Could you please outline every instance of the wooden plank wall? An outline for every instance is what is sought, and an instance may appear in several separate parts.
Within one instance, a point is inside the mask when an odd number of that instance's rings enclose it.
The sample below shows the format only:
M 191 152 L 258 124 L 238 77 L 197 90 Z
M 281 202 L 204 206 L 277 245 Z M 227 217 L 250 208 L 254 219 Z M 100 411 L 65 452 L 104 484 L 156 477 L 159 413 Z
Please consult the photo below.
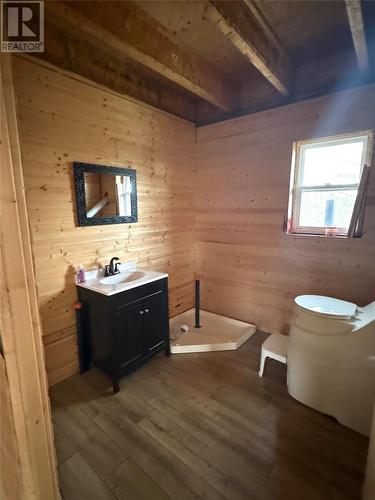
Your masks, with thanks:
M 203 286 L 202 295 L 203 306 L 211 311 L 254 323 L 264 331 L 287 333 L 289 326 L 294 297 L 299 294 L 322 294 L 342 298 L 363 305 L 375 299 L 375 171 L 371 175 L 364 238 L 350 240 L 309 237 L 296 237 L 283 234 L 282 227 L 287 208 L 292 148 L 293 141 L 375 128 L 375 115 L 374 111 L 375 85 L 294 104 L 199 128 L 197 132 L 198 150 L 197 203 L 196 222 L 197 226 L 199 263 Z
M 364 238 L 357 240 L 345 240 L 286 236 L 281 229 L 287 205 L 292 141 L 375 128 L 375 117 L 369 104 L 374 99 L 375 91 L 373 86 L 290 105 L 197 129 L 197 144 L 193 125 L 56 71 L 19 56 L 15 62 L 15 76 L 26 191 L 49 381 L 54 384 L 77 371 L 74 305 L 76 294 L 73 282 L 74 266 L 81 262 L 89 269 L 106 262 L 115 254 L 123 260 L 134 259 L 142 266 L 170 273 L 170 314 L 173 316 L 193 306 L 193 275 L 197 269 L 202 276 L 202 302 L 205 309 L 253 322 L 265 331 L 287 333 L 294 296 L 304 293 L 318 293 L 335 296 L 365 304 L 374 298 L 375 264 L 375 174 L 371 179 Z M 140 221 L 135 225 L 76 228 L 72 164 L 74 160 L 137 168 Z
M 76 291 L 73 283 L 75 266 L 82 262 L 87 269 L 106 264 L 113 255 L 120 257 L 121 261 L 134 260 L 142 267 L 170 273 L 170 314 L 175 315 L 191 307 L 193 303 L 193 283 L 195 268 L 196 246 L 194 240 L 193 176 L 194 166 L 193 158 L 195 135 L 194 125 L 63 74 L 19 56 L 15 61 L 15 84 L 28 211 L 31 230 L 37 289 L 42 323 L 49 383 L 54 384 L 77 371 L 74 306 Z M 72 171 L 72 161 L 78 161 L 117 166 L 131 166 L 137 170 L 139 219 L 137 224 L 79 228 L 76 224 L 75 198 Z

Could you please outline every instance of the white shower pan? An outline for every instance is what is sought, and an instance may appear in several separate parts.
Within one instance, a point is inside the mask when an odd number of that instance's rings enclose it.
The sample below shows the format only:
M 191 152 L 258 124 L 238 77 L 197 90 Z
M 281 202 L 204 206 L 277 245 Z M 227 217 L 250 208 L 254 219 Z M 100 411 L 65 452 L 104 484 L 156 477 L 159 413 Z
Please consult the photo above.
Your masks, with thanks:
M 200 328 L 194 328 L 195 316 L 195 309 L 191 309 L 170 319 L 170 346 L 172 354 L 219 351 L 232 350 L 237 349 L 255 333 L 256 327 L 255 325 L 247 323 L 202 310 L 200 312 Z M 181 332 L 181 325 L 186 325 L 190 328 L 188 332 Z

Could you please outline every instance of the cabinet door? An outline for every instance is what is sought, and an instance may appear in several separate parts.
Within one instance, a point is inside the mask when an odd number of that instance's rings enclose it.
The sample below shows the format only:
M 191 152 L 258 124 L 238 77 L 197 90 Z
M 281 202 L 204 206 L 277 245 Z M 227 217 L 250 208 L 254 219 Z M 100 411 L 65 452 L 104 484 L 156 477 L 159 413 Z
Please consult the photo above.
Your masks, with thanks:
M 144 302 L 143 304 L 144 316 L 143 314 L 144 322 L 144 329 L 143 334 L 145 355 L 153 351 L 169 338 L 168 304 L 166 295 Z
M 139 305 L 132 308 L 128 308 L 119 313 L 116 314 L 115 325 L 116 342 L 115 347 L 117 351 L 115 354 L 118 360 L 120 366 L 120 370 L 124 369 L 128 364 L 133 362 L 143 354 L 143 334 L 143 315 L 144 317 L 143 307 Z

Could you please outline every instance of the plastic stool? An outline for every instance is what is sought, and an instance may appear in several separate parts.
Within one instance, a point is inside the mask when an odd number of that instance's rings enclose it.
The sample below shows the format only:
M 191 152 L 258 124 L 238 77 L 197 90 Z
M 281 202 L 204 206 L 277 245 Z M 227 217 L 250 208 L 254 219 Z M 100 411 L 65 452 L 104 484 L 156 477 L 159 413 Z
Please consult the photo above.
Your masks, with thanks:
M 261 358 L 260 363 L 259 376 L 262 377 L 266 358 L 271 358 L 286 364 L 287 360 L 288 343 L 289 339 L 287 336 L 279 334 L 271 334 L 265 341 L 262 345 L 261 352 Z

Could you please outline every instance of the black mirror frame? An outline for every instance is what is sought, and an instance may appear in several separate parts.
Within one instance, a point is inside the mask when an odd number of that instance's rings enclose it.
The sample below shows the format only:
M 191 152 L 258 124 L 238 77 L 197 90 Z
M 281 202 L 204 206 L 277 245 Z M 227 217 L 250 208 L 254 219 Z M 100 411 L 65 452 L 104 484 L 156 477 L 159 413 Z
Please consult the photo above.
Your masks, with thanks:
M 134 223 L 138 221 L 137 198 L 137 194 L 136 171 L 129 168 L 116 167 L 92 164 L 77 162 L 73 162 L 76 197 L 77 217 L 79 226 L 88 226 L 114 224 L 127 223 Z M 86 198 L 84 178 L 84 172 L 89 172 L 103 174 L 125 175 L 130 177 L 132 191 L 131 192 L 131 216 L 119 216 L 117 215 L 88 218 L 86 214 Z

